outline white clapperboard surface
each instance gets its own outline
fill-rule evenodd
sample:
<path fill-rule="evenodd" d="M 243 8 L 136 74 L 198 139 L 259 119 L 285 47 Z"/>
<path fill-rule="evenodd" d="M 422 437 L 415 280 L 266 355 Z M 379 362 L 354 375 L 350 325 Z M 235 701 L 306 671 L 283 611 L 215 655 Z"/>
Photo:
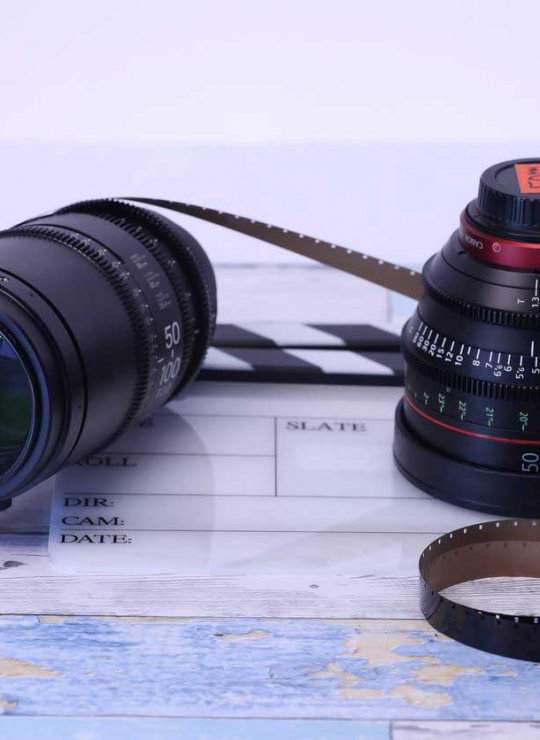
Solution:
<path fill-rule="evenodd" d="M 490 518 L 434 500 L 403 479 L 394 466 L 392 455 L 394 409 L 402 393 L 402 368 L 397 335 L 379 327 L 268 325 L 221 327 L 200 380 L 191 386 L 182 399 L 172 402 L 142 425 L 127 432 L 107 449 L 58 474 L 52 512 L 49 552 L 54 567 L 70 573 L 139 573 L 205 575 L 416 575 L 419 553 L 437 534 Z"/>

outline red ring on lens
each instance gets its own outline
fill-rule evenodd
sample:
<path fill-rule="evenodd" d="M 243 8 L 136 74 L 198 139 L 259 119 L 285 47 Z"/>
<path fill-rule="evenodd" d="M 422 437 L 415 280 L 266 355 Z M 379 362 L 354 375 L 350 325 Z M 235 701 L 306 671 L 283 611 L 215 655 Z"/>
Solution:
<path fill-rule="evenodd" d="M 510 240 L 486 233 L 473 226 L 464 211 L 461 216 L 459 237 L 461 245 L 466 252 L 478 259 L 496 266 L 525 270 L 535 270 L 540 269 L 540 243 L 525 242 Z"/>
<path fill-rule="evenodd" d="M 540 445 L 540 440 L 520 439 L 503 437 L 466 430 L 444 422 L 431 416 L 420 409 L 405 395 L 405 400 L 410 408 L 420 416 L 438 426 L 453 432 L 468 436 L 492 441 L 512 444 L 533 445 Z"/>

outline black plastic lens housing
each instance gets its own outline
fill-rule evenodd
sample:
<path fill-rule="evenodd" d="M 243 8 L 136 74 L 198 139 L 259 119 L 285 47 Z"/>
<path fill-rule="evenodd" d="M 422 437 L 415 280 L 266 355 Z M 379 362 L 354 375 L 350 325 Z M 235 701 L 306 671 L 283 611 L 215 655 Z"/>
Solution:
<path fill-rule="evenodd" d="M 478 198 L 465 209 L 460 229 L 451 236 L 446 246 L 426 263 L 423 272 L 425 293 L 414 316 L 407 323 L 402 334 L 402 349 L 406 363 L 405 396 L 397 408 L 394 453 L 399 468 L 415 485 L 435 496 L 468 508 L 515 517 L 539 517 L 540 509 L 540 160 L 520 160 L 493 166 L 482 175 Z"/>
<path fill-rule="evenodd" d="M 213 333 L 216 314 L 216 287 L 212 267 L 202 248 L 185 230 L 159 214 L 121 201 L 105 200 L 79 203 L 0 232 L 0 506 L 63 467 L 107 445 L 129 425 L 141 421 L 179 392 L 197 373 Z"/>

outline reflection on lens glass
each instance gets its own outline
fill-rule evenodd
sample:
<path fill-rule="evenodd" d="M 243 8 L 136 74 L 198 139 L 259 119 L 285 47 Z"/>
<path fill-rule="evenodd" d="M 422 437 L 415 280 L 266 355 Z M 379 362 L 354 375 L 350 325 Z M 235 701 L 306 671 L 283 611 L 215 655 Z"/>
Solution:
<path fill-rule="evenodd" d="M 8 471 L 17 460 L 24 447 L 30 432 L 32 420 L 33 396 L 29 379 L 19 355 L 7 339 L 0 333 L 0 476 Z"/>

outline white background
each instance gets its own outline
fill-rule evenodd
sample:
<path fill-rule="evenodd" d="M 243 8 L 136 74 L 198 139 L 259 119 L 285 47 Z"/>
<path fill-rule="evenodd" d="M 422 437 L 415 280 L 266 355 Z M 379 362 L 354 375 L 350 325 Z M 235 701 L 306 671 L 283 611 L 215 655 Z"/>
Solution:
<path fill-rule="evenodd" d="M 199 0 L 190 2 L 169 0 L 94 0 L 85 3 L 72 0 L 29 1 L 3 4 L 0 28 L 2 114 L 0 118 L 0 134 L 3 140 L 33 139 L 78 142 L 243 142 L 388 139 L 478 141 L 537 137 L 538 128 L 538 93 L 540 4 L 534 0 L 457 0 L 443 3 L 430 0 L 367 2 L 360 0 Z"/>
<path fill-rule="evenodd" d="M 416 0 L 376 3 L 351 0 L 277 0 L 262 2 L 243 0 L 176 2 L 31 0 L 24 3 L 4 3 L 0 28 L 0 227 L 79 198 L 113 195 L 142 194 L 190 200 L 256 217 L 402 261 L 418 262 L 437 249 L 457 222 L 460 208 L 474 195 L 478 173 L 491 162 L 509 157 L 538 155 L 539 97 L 538 93 L 540 4 L 534 0 L 454 0 L 450 3 Z M 209 227 L 192 226 L 217 261 L 285 261 L 285 253 Z"/>

